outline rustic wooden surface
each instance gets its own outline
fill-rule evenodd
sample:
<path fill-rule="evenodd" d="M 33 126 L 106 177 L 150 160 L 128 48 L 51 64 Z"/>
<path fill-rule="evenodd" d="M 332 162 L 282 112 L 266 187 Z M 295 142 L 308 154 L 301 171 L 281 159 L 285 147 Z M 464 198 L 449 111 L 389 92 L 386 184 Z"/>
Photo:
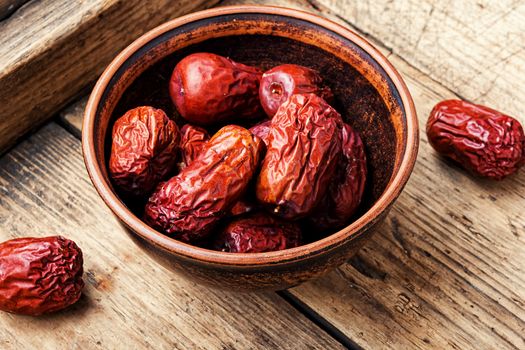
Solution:
<path fill-rule="evenodd" d="M 523 114 L 525 102 L 525 76 L 523 72 L 525 65 L 525 0 L 505 0 L 493 1 L 487 0 L 447 1 L 425 0 L 376 0 L 372 1 L 340 0 L 307 0 L 323 12 L 332 14 L 368 36 L 380 41 L 385 48 L 400 56 L 410 64 L 432 79 L 469 100 L 491 104 L 513 115 Z"/>
<path fill-rule="evenodd" d="M 435 155 L 422 132 L 419 157 L 413 175 L 382 228 L 357 256 L 336 271 L 320 279 L 279 294 L 346 345 L 374 349 L 404 348 L 491 349 L 525 349 L 525 171 L 496 184 L 471 177 L 463 171 Z M 277 4 L 316 12 L 351 27 L 373 41 L 388 57 L 404 77 L 414 98 L 422 127 L 433 104 L 443 99 L 460 97 L 487 104 L 513 115 L 525 124 L 523 86 L 525 67 L 523 2 L 514 2 L 507 7 L 481 1 L 471 5 L 422 1 L 420 7 L 412 0 L 370 2 L 323 0 L 257 0 L 249 3 Z M 86 221 L 80 243 L 93 244 L 90 234 L 94 225 L 108 234 L 115 232 L 123 249 L 116 249 L 112 254 L 122 258 L 107 257 L 109 266 L 119 264 L 127 250 L 133 249 L 88 185 L 81 191 L 92 199 L 73 204 L 87 212 L 79 218 L 78 210 L 62 214 L 71 192 L 58 189 L 63 181 L 46 185 L 55 176 L 47 174 L 50 166 L 64 178 L 82 170 L 78 152 L 54 160 L 44 152 L 34 162 L 30 155 L 18 150 L 42 143 L 52 125 L 43 130 L 5 157 L 26 172 L 9 175 L 0 188 L 12 188 L 13 198 L 8 202 L 25 210 L 0 210 L 3 228 L 10 215 L 16 216 L 9 223 L 24 218 L 25 223 L 17 223 L 14 235 L 40 225 L 41 221 L 19 213 L 31 213 L 50 198 L 43 189 L 50 188 L 60 204 L 51 203 L 38 211 L 47 225 L 68 234 L 80 226 L 79 222 Z M 75 135 L 79 134 L 82 106 L 80 101 L 60 114 L 60 123 Z M 117 282 L 122 286 L 107 294 L 118 293 L 114 298 L 129 298 L 130 290 L 123 290 L 136 271 L 130 268 L 128 273 L 120 271 Z M 184 292 L 186 297 L 209 302 L 208 290 L 191 284 L 193 290 Z M 214 347 L 219 346 L 214 334 L 202 342 Z M 284 302 L 273 294 L 264 301 L 280 305 Z M 173 285 L 186 287 L 191 283 L 178 278 Z M 246 3 L 242 0 L 226 0 L 220 4 Z M 456 50 L 442 46 L 453 39 Z M 509 58 L 503 54 L 507 48 L 516 52 Z M 61 131 L 61 135 L 74 144 L 72 137 Z M 235 347 L 247 347 L 246 343 L 238 342 Z M 112 269 L 101 263 L 100 270 Z M 163 270 L 152 263 L 150 269 Z M 72 327 L 70 332 L 78 332 L 78 328 Z M 164 271 L 166 278 L 175 278 Z M 84 330 L 85 337 L 93 332 Z"/>
<path fill-rule="evenodd" d="M 216 4 L 219 0 L 157 0 L 145 2 L 138 0 L 97 0 L 81 1 L 41 0 L 28 3 L 6 19 L 0 22 L 0 99 L 3 103 L 0 115 L 0 153 L 11 145 L 25 133 L 41 124 L 76 96 L 101 73 L 103 69 L 120 50 L 144 32 L 169 19 Z"/>

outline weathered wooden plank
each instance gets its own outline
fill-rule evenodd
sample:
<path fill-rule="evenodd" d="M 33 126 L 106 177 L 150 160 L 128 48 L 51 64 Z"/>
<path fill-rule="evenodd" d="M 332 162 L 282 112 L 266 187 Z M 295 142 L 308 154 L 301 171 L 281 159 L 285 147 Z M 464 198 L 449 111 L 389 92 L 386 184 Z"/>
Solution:
<path fill-rule="evenodd" d="M 316 10 L 316 6 L 312 5 L 309 1 L 301 0 L 225 0 L 220 2 L 220 6 L 240 5 L 249 4 L 257 4 L 262 5 L 277 6 L 302 10 L 313 12 L 317 11 Z"/>
<path fill-rule="evenodd" d="M 80 301 L 69 310 L 41 318 L 22 317 L 5 313 L 0 313 L 0 349 L 57 349 L 62 348 L 103 349 L 129 348 L 181 349 L 196 348 L 214 349 L 249 348 L 319 348 L 340 348 L 340 345 L 276 294 L 237 294 L 212 290 L 198 285 L 163 268 L 137 247 L 102 202 L 91 185 L 82 160 L 79 141 L 62 128 L 53 123 L 46 126 L 0 159 L 0 241 L 20 236 L 62 234 L 75 240 L 84 251 L 86 288 Z"/>
<path fill-rule="evenodd" d="M 512 115 L 524 114 L 525 98 L 525 76 L 522 71 L 525 66 L 525 1 L 515 0 L 491 1 L 487 0 L 473 1 L 404 0 L 400 1 L 382 0 L 377 1 L 337 0 L 307 0 L 322 11 L 337 16 L 366 34 L 378 40 L 396 54 L 424 73 L 467 99 L 481 103 L 486 103 Z"/>
<path fill-rule="evenodd" d="M 0 100 L 3 106 L 0 115 L 0 152 L 13 143 L 23 134 L 39 125 L 75 97 L 87 84 L 95 79 L 109 62 L 120 50 L 147 30 L 171 18 L 215 4 L 219 0 L 158 0 L 145 2 L 137 0 L 120 1 L 116 0 L 65 1 L 53 0 L 43 0 L 29 3 L 0 24 Z"/>

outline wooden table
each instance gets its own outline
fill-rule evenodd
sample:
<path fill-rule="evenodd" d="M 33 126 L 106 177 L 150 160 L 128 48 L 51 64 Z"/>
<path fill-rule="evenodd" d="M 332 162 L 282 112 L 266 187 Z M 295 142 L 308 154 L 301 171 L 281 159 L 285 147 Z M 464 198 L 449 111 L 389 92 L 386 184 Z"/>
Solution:
<path fill-rule="evenodd" d="M 70 1 L 66 7 L 55 0 L 28 3 L 0 23 L 0 33 L 13 32 L 14 38 L 0 35 L 0 96 L 3 110 L 0 115 L 1 149 L 18 142 L 0 158 L 0 240 L 29 235 L 63 234 L 77 241 L 85 252 L 86 288 L 81 301 L 69 310 L 36 319 L 0 313 L 0 349 L 222 348 L 348 348 L 525 349 L 525 170 L 499 183 L 476 179 L 435 155 L 422 132 L 420 152 L 414 173 L 382 228 L 355 258 L 323 278 L 284 292 L 239 295 L 208 289 L 169 272 L 146 256 L 130 239 L 94 191 L 83 165 L 79 138 L 84 98 L 56 115 L 56 110 L 86 90 L 115 53 L 142 31 L 166 19 L 215 4 L 219 1 L 152 1 L 143 6 L 141 1 Z M 422 131 L 431 107 L 441 99 L 460 98 L 489 105 L 525 121 L 525 1 L 494 1 L 380 0 L 374 1 L 328 0 L 258 0 L 249 3 L 277 4 L 319 13 L 349 27 L 369 39 L 384 52 L 406 80 L 416 104 Z M 26 22 L 49 7 L 76 12 L 75 22 L 55 27 L 52 20 L 41 25 L 49 29 L 46 33 L 15 30 L 30 24 Z M 67 60 L 55 53 L 64 45 L 68 46 Z M 93 25 L 100 29 L 96 39 L 87 33 Z M 129 12 L 117 25 L 108 19 Z M 19 141 L 19 136 L 41 125 L 34 133 Z M 249 1 L 225 0 L 218 5 L 242 3 Z M 116 38 L 114 48 L 102 43 Z M 27 83 L 31 75 L 41 79 Z M 55 21 L 71 18 L 56 15 Z M 50 67 L 43 63 L 61 60 Z"/>

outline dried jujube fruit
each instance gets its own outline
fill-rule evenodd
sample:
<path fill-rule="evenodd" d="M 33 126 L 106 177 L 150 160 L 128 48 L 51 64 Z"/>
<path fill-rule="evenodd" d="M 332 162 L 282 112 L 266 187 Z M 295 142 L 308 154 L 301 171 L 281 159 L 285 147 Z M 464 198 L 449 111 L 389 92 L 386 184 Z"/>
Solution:
<path fill-rule="evenodd" d="M 300 95 L 293 96 L 281 106 L 272 120 L 267 150 L 256 185 L 256 195 L 258 200 L 276 215 L 292 220 L 306 216 L 316 207 L 324 196 L 329 184 L 332 179 L 341 156 L 341 131 L 343 124 L 341 117 L 328 103 L 321 98 L 313 94 Z"/>
<path fill-rule="evenodd" d="M 228 224 L 220 233 L 216 238 L 214 244 L 214 249 L 225 252 L 240 253 L 253 253 L 275 251 L 296 247 L 301 244 L 301 230 L 297 224 L 273 217 L 265 213 L 256 213 L 245 217 L 235 219 Z"/>
<path fill-rule="evenodd" d="M 197 158 L 204 146 L 209 139 L 209 135 L 205 129 L 190 124 L 186 124 L 181 129 L 182 139 L 180 149 L 181 147 L 182 160 L 180 166 L 180 171 Z M 235 216 L 245 214 L 252 211 L 255 207 L 254 202 L 243 197 L 241 197 L 232 207 L 230 210 L 230 215 Z"/>
<path fill-rule="evenodd" d="M 260 122 L 249 129 L 252 133 L 253 134 L 262 139 L 266 146 L 268 145 L 268 136 L 270 131 L 271 125 L 271 120 L 265 120 L 261 122 Z"/>
<path fill-rule="evenodd" d="M 83 271 L 83 259 L 81 250 L 73 241 L 59 236 L 41 238 L 19 238 L 0 243 L 0 310 L 20 314 L 35 316 L 56 311 L 67 307 L 75 303 L 80 297 L 84 283 L 82 279 Z"/>
<path fill-rule="evenodd" d="M 262 106 L 266 113 L 270 118 L 274 116 L 280 106 L 291 96 L 295 94 L 303 94 L 312 93 L 319 96 L 330 103 L 333 98 L 333 94 L 330 88 L 324 84 L 322 77 L 317 71 L 303 66 L 292 64 L 284 64 L 275 67 L 265 72 L 262 77 L 259 90 L 259 94 Z"/>
<path fill-rule="evenodd" d="M 487 107 L 460 100 L 447 100 L 439 103 L 434 107 L 427 122 L 427 134 L 430 143 L 437 152 L 452 159 L 471 172 L 480 176 L 498 180 L 516 172 L 525 162 L 525 138 L 523 128 L 517 120 L 509 116 Z"/>
<path fill-rule="evenodd" d="M 196 158 L 203 148 L 206 143 L 209 139 L 209 134 L 205 129 L 189 124 L 185 124 L 181 129 L 181 135 L 182 135 L 180 144 L 181 154 L 181 161 L 182 165 L 181 168 L 183 168 L 190 164 Z"/>
<path fill-rule="evenodd" d="M 366 157 L 363 143 L 358 133 L 349 125 L 345 123 L 341 133 L 342 137 L 342 157 L 338 166 L 335 174 L 330 183 L 328 190 L 316 211 L 311 216 L 309 222 L 318 229 L 322 230 L 338 228 L 346 224 L 355 212 L 361 202 L 365 186 L 367 173 Z"/>
<path fill-rule="evenodd" d="M 206 237 L 221 218 L 225 216 L 238 199 L 243 195 L 258 166 L 261 150 L 262 141 L 250 133 L 247 129 L 234 125 L 230 125 L 222 128 L 208 141 L 196 159 L 192 162 L 177 175 L 159 186 L 150 198 L 145 209 L 144 219 L 149 225 L 166 233 L 181 241 L 190 242 L 197 242 Z"/>
<path fill-rule="evenodd" d="M 175 67 L 170 80 L 169 89 L 172 101 L 183 118 L 192 123 L 207 125 L 255 118 L 263 115 L 259 100 L 259 85 L 262 72 L 257 68 L 238 63 L 228 58 L 209 53 L 195 53 L 184 58 Z"/>
<path fill-rule="evenodd" d="M 127 112 L 115 122 L 112 132 L 112 144 L 109 165 L 110 176 L 116 186 L 127 194 L 139 197 L 149 195 L 154 188 L 172 172 L 177 162 L 177 156 L 180 139 L 180 132 L 174 121 L 170 120 L 162 110 L 147 106 L 133 108 Z"/>

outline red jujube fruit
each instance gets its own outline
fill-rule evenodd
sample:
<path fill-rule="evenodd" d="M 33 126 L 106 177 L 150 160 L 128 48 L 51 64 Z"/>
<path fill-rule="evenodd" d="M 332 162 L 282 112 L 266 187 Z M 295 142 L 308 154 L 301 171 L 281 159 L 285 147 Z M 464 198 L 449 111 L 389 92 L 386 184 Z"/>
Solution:
<path fill-rule="evenodd" d="M 229 214 L 232 216 L 238 216 L 243 215 L 249 213 L 253 211 L 257 208 L 257 204 L 250 198 L 247 197 L 245 192 L 245 196 L 241 197 L 232 207 Z"/>
<path fill-rule="evenodd" d="M 172 101 L 183 118 L 192 123 L 206 125 L 257 118 L 263 115 L 259 100 L 259 84 L 262 73 L 259 69 L 235 62 L 228 58 L 209 53 L 195 53 L 184 58 L 175 67 L 170 80 L 169 90 Z"/>
<path fill-rule="evenodd" d="M 253 134 L 258 137 L 264 142 L 267 147 L 268 145 L 268 136 L 270 131 L 271 125 L 271 120 L 265 120 L 261 122 L 260 122 L 249 129 L 252 133 Z"/>
<path fill-rule="evenodd" d="M 144 219 L 149 225 L 185 242 L 197 242 L 206 237 L 221 218 L 226 215 L 231 208 L 244 193 L 257 168 L 262 149 L 262 141 L 250 133 L 247 129 L 234 125 L 230 125 L 222 128 L 208 141 L 196 159 L 192 162 L 177 175 L 159 186 L 150 198 L 145 209 Z"/>
<path fill-rule="evenodd" d="M 275 251 L 296 247 L 301 244 L 301 231 L 296 223 L 282 220 L 265 213 L 256 213 L 248 216 L 233 220 L 223 229 L 214 242 L 214 249 L 222 251 L 236 253 L 253 253 Z"/>
<path fill-rule="evenodd" d="M 284 64 L 275 67 L 265 72 L 262 77 L 259 92 L 262 107 L 270 118 L 274 116 L 280 106 L 291 96 L 295 94 L 303 94 L 312 93 L 317 95 L 330 103 L 333 99 L 333 94 L 330 88 L 325 85 L 321 76 L 317 71 L 303 66 L 292 64 Z"/>
<path fill-rule="evenodd" d="M 20 314 L 35 316 L 56 311 L 67 307 L 75 303 L 80 297 L 84 283 L 82 278 L 83 272 L 83 259 L 81 250 L 73 241 L 59 236 L 41 238 L 19 238 L 0 243 L 0 310 Z"/>
<path fill-rule="evenodd" d="M 516 119 L 487 107 L 460 100 L 447 100 L 439 103 L 434 107 L 427 122 L 426 132 L 430 143 L 438 153 L 450 158 L 474 174 L 485 177 L 498 180 L 516 172 L 525 162 L 525 135 L 522 127 Z"/>
<path fill-rule="evenodd" d="M 114 123 L 112 135 L 112 145 L 109 166 L 110 175 L 113 182 L 121 191 L 133 196 L 148 196 L 153 189 L 173 171 L 177 161 L 180 138 L 180 132 L 174 121 L 170 120 L 162 110 L 147 106 L 135 108 L 127 112 Z"/>
<path fill-rule="evenodd" d="M 267 150 L 256 185 L 256 195 L 258 200 L 273 213 L 284 218 L 294 220 L 308 215 L 319 203 L 324 196 L 329 184 L 332 180 L 338 163 L 341 157 L 341 131 L 343 124 L 341 117 L 328 103 L 321 98 L 313 94 L 300 95 L 293 96 L 279 108 L 271 123 Z"/>
<path fill-rule="evenodd" d="M 181 132 L 182 136 L 180 144 L 181 154 L 181 162 L 182 164 L 181 169 L 185 167 L 191 163 L 195 159 L 196 159 L 206 143 L 209 139 L 209 133 L 204 129 L 190 124 L 186 124 L 181 128 Z"/>
<path fill-rule="evenodd" d="M 342 137 L 342 157 L 335 174 L 330 183 L 329 188 L 324 198 L 321 202 L 318 208 L 310 217 L 310 221 L 317 229 L 322 230 L 339 228 L 347 223 L 355 212 L 361 202 L 365 187 L 367 172 L 366 157 L 363 143 L 358 133 L 349 125 L 345 123 L 341 133 Z"/>

